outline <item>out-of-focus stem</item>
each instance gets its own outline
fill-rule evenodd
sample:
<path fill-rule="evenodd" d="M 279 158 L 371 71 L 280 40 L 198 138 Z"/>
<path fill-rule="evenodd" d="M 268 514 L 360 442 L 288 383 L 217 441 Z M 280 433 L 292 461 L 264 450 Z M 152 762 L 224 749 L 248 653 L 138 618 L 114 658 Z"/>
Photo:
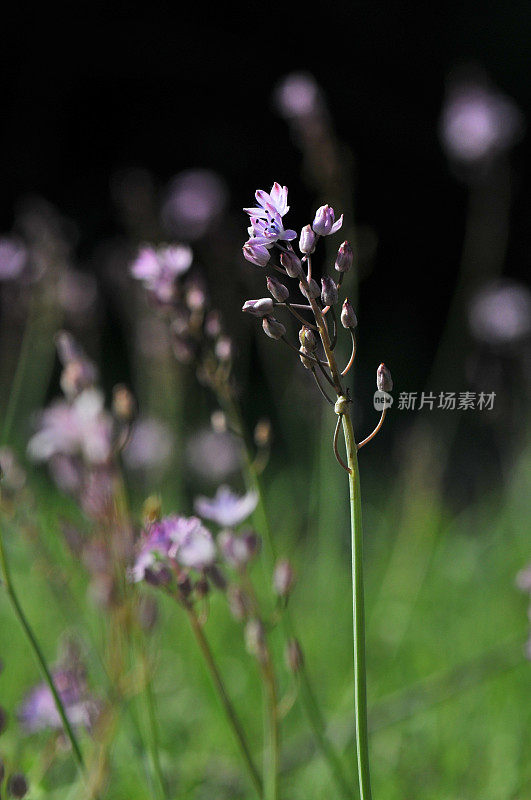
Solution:
<path fill-rule="evenodd" d="M 206 638 L 200 623 L 194 611 L 190 606 L 186 608 L 192 630 L 201 651 L 215 687 L 233 732 L 257 795 L 261 798 L 264 796 L 261 778 L 255 765 L 240 721 L 233 706 L 224 684 L 209 644 Z"/>
<path fill-rule="evenodd" d="M 41 670 L 44 679 L 52 695 L 58 713 L 64 728 L 65 733 L 71 745 L 74 758 L 80 771 L 84 773 L 84 760 L 76 736 L 70 723 L 43 653 L 23 610 L 18 599 L 11 577 L 3 539 L 3 534 L 0 530 L 0 570 L 5 589 L 17 619 L 25 634 Z"/>
<path fill-rule="evenodd" d="M 261 667 L 264 689 L 264 703 L 265 707 L 264 716 L 265 737 L 267 744 L 264 753 L 264 800 L 278 800 L 279 753 L 280 739 L 279 733 L 278 702 L 275 674 L 269 650 L 267 650 L 266 657 Z"/>
<path fill-rule="evenodd" d="M 347 454 L 347 459 L 350 471 L 349 478 L 351 522 L 353 609 L 354 655 L 354 681 L 355 703 L 356 745 L 360 794 L 361 800 L 371 800 L 371 791 L 369 761 L 366 680 L 365 629 L 363 570 L 363 552 L 360 483 L 356 445 L 351 417 L 347 407 L 343 415 L 343 425 Z"/>

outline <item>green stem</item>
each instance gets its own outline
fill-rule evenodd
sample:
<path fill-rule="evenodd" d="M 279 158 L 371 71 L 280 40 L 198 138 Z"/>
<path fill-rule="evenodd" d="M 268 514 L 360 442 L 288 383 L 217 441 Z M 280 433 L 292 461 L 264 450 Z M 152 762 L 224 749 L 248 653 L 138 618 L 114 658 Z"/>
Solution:
<path fill-rule="evenodd" d="M 265 725 L 265 738 L 267 745 L 264 752 L 264 779 L 265 783 L 264 790 L 264 800 L 278 800 L 279 752 L 280 743 L 277 708 L 278 704 L 275 675 L 269 652 L 262 667 L 262 672 L 264 687 L 264 699 L 265 711 L 264 715 Z"/>
<path fill-rule="evenodd" d="M 242 756 L 248 770 L 252 783 L 259 798 L 263 798 L 263 791 L 261 779 L 255 765 L 240 721 L 229 697 L 209 644 L 198 619 L 192 608 L 186 608 L 187 612 L 194 635 L 204 658 L 213 682 L 221 701 L 227 717 L 232 728 Z"/>
<path fill-rule="evenodd" d="M 356 742 L 359 786 L 361 800 L 371 800 L 368 737 L 366 674 L 364 597 L 363 578 L 363 552 L 360 483 L 356 445 L 352 423 L 346 402 L 343 413 L 343 425 L 347 454 L 347 462 L 350 470 L 349 477 L 352 547 L 353 622 L 354 642 L 354 681 L 355 703 Z"/>
<path fill-rule="evenodd" d="M 45 658 L 38 642 L 19 602 L 11 577 L 6 555 L 2 532 L 0 530 L 0 570 L 7 594 L 15 614 L 29 642 L 47 685 L 52 695 L 58 713 L 62 722 L 65 733 L 71 744 L 74 757 L 80 771 L 84 773 L 84 760 L 76 736 L 66 714 L 63 704 L 56 688 Z"/>
<path fill-rule="evenodd" d="M 146 677 L 145 692 L 145 698 L 148 715 L 150 732 L 150 745 L 152 766 L 158 782 L 161 795 L 166 800 L 169 796 L 168 790 L 160 762 L 158 728 L 156 717 L 155 700 L 151 674 Z"/>
<path fill-rule="evenodd" d="M 31 345 L 33 336 L 34 324 L 36 320 L 37 302 L 35 297 L 33 297 L 23 335 L 20 351 L 14 376 L 11 384 L 7 407 L 5 413 L 1 436 L 1 441 L 3 445 L 7 444 L 9 439 L 19 400 L 26 368 L 27 361 L 31 351 Z"/>

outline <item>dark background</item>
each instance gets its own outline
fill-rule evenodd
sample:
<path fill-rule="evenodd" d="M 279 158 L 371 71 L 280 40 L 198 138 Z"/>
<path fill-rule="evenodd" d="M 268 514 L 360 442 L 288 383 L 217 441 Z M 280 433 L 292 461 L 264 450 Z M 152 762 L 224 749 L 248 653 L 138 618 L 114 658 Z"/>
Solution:
<path fill-rule="evenodd" d="M 8 231 L 18 199 L 29 193 L 41 194 L 79 224 L 79 257 L 88 259 L 99 241 L 115 233 L 118 225 L 109 187 L 115 170 L 136 166 L 147 168 L 161 184 L 183 168 L 210 167 L 224 176 L 230 188 L 233 211 L 250 202 L 255 187 L 268 188 L 275 179 L 289 185 L 295 228 L 309 221 L 316 195 L 301 181 L 301 156 L 283 121 L 272 108 L 271 93 L 278 80 L 293 69 L 311 71 L 324 91 L 338 138 L 350 148 L 354 158 L 356 222 L 374 232 L 378 244 L 371 269 L 362 282 L 360 302 L 366 345 L 361 367 L 385 359 L 400 378 L 396 388 L 420 392 L 429 374 L 455 286 L 463 240 L 469 187 L 453 173 L 438 141 L 438 122 L 448 74 L 467 63 L 482 68 L 493 83 L 515 100 L 526 119 L 531 119 L 531 82 L 529 78 L 530 4 L 466 3 L 452 4 L 357 3 L 350 6 L 333 5 L 292 13 L 282 6 L 245 5 L 233 17 L 225 7 L 181 11 L 178 7 L 79 4 L 67 13 L 47 8 L 17 10 L 5 28 L 8 82 L 3 101 L 1 228 Z M 531 190 L 529 149 L 525 138 L 510 154 L 512 189 L 509 245 L 503 274 L 521 279 L 527 277 L 531 255 Z M 463 369 L 456 385 L 437 387 L 458 391 L 467 388 Z"/>

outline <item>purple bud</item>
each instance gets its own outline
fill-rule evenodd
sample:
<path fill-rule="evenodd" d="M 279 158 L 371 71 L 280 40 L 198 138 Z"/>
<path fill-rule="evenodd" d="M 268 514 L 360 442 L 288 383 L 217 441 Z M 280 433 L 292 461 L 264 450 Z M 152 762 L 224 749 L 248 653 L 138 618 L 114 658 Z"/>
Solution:
<path fill-rule="evenodd" d="M 303 326 L 299 332 L 299 340 L 301 345 L 311 351 L 314 350 L 317 344 L 316 338 L 312 330 L 308 326 Z"/>
<path fill-rule="evenodd" d="M 304 657 L 299 642 L 294 637 L 288 640 L 285 651 L 285 659 L 288 669 L 293 673 L 298 673 L 304 664 Z"/>
<path fill-rule="evenodd" d="M 271 314 L 273 311 L 273 302 L 271 298 L 262 298 L 258 299 L 245 301 L 241 311 L 246 312 L 258 317 L 262 317 Z"/>
<path fill-rule="evenodd" d="M 229 361 L 232 355 L 233 349 L 232 342 L 229 337 L 225 336 L 220 336 L 215 345 L 215 355 L 219 360 L 224 362 Z"/>
<path fill-rule="evenodd" d="M 293 278 L 301 277 L 302 269 L 302 262 L 294 252 L 286 252 L 281 254 L 280 260 L 283 267 L 285 268 L 288 275 Z"/>
<path fill-rule="evenodd" d="M 268 262 L 270 258 L 270 254 L 267 248 L 263 245 L 253 243 L 252 239 L 243 245 L 243 254 L 246 259 L 257 266 L 264 267 Z"/>
<path fill-rule="evenodd" d="M 316 241 L 316 235 L 309 224 L 302 229 L 299 241 L 299 248 L 302 253 L 309 254 L 313 253 L 315 249 Z"/>
<path fill-rule="evenodd" d="M 302 294 L 309 300 L 314 299 L 320 296 L 321 292 L 317 283 L 312 277 L 307 284 L 307 288 L 302 282 L 299 283 L 299 287 Z"/>
<path fill-rule="evenodd" d="M 355 312 L 350 302 L 347 297 L 343 304 L 341 314 L 341 322 L 344 328 L 353 328 L 357 327 L 358 321 Z"/>
<path fill-rule="evenodd" d="M 336 284 L 332 278 L 328 276 L 324 276 L 321 280 L 322 289 L 321 294 L 322 302 L 324 306 L 334 306 L 338 301 L 338 289 Z"/>
<path fill-rule="evenodd" d="M 230 610 L 234 618 L 238 621 L 244 620 L 250 612 L 251 606 L 250 601 L 248 597 L 241 588 L 235 585 L 229 585 L 227 592 L 227 597 Z"/>
<path fill-rule="evenodd" d="M 295 582 L 295 577 L 293 569 L 290 563 L 287 559 L 279 559 L 275 566 L 273 576 L 273 588 L 276 594 L 281 597 L 285 597 L 288 596 Z"/>
<path fill-rule="evenodd" d="M 393 383 L 390 371 L 385 365 L 386 364 L 381 363 L 378 368 L 377 373 L 377 387 L 379 391 L 386 392 L 391 392 L 393 387 Z"/>
<path fill-rule="evenodd" d="M 262 324 L 264 332 L 266 333 L 266 335 L 273 339 L 280 339 L 286 334 L 286 330 L 284 326 L 277 320 L 271 316 L 264 316 Z"/>
<path fill-rule="evenodd" d="M 333 208 L 328 205 L 324 205 L 319 208 L 316 213 L 313 224 L 313 229 L 316 234 L 323 236 L 329 235 L 334 233 L 341 228 L 343 220 L 343 215 L 335 222 L 335 214 Z"/>
<path fill-rule="evenodd" d="M 289 295 L 289 291 L 287 287 L 274 277 L 267 277 L 267 286 L 268 290 L 276 301 L 280 303 L 284 303 L 288 299 Z"/>
<path fill-rule="evenodd" d="M 346 272 L 350 270 L 353 262 L 353 251 L 351 246 L 348 241 L 344 241 L 340 246 L 336 258 L 335 265 L 335 269 L 340 272 Z"/>

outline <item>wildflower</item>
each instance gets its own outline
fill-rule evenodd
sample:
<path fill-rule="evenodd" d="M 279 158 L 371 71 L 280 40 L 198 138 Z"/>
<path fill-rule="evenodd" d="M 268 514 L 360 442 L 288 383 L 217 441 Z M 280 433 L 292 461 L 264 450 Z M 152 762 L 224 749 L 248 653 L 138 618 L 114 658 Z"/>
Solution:
<path fill-rule="evenodd" d="M 201 523 L 197 516 L 188 518 L 172 515 L 152 524 L 142 542 L 133 567 L 130 572 L 130 577 L 134 582 L 138 582 L 146 578 L 156 576 L 160 570 L 168 570 L 173 559 L 182 566 L 202 570 L 214 562 L 215 554 L 215 547 L 211 534 Z"/>
<path fill-rule="evenodd" d="M 440 133 L 443 145 L 449 156 L 463 163 L 476 164 L 506 150 L 517 141 L 522 132 L 523 122 L 521 113 L 512 100 L 501 93 L 476 80 L 468 80 L 451 87 L 442 114 L 440 125 Z"/>
<path fill-rule="evenodd" d="M 304 120 L 322 111 L 322 102 L 320 89 L 312 75 L 304 72 L 295 72 L 287 75 L 276 88 L 274 98 L 279 111 L 285 117 L 289 119 L 299 119 Z"/>
<path fill-rule="evenodd" d="M 299 332 L 299 340 L 302 347 L 308 348 L 309 351 L 313 351 L 317 345 L 317 341 L 315 335 L 311 329 L 306 326 L 302 326 Z"/>
<path fill-rule="evenodd" d="M 123 450 L 123 456 L 126 466 L 135 470 L 141 470 L 164 469 L 170 461 L 174 442 L 171 432 L 166 425 L 154 418 L 145 418 L 137 421 L 133 424 L 130 436 Z"/>
<path fill-rule="evenodd" d="M 260 208 L 248 208 L 244 209 L 251 217 L 264 218 L 270 213 L 275 213 L 282 217 L 290 210 L 287 201 L 288 187 L 283 187 L 275 181 L 269 194 L 262 190 L 257 190 L 255 196 Z"/>
<path fill-rule="evenodd" d="M 334 209 L 328 205 L 323 205 L 317 210 L 312 227 L 314 232 L 319 235 L 324 236 L 334 234 L 342 227 L 343 221 L 343 214 L 336 222 L 335 217 Z"/>
<path fill-rule="evenodd" d="M 70 456 L 79 454 L 91 464 L 99 464 L 107 461 L 111 455 L 112 418 L 104 411 L 104 399 L 102 393 L 94 388 L 88 388 L 81 392 L 70 404 L 63 401 L 56 402 L 43 412 L 41 416 L 39 429 L 29 442 L 28 449 L 30 457 L 37 461 L 48 461 L 57 454 Z"/>
<path fill-rule="evenodd" d="M 194 504 L 196 512 L 204 518 L 215 522 L 224 527 L 233 527 L 244 521 L 254 510 L 258 501 L 258 494 L 254 491 L 250 491 L 242 496 L 233 493 L 228 486 L 223 485 L 219 487 L 214 498 L 198 497 Z"/>
<path fill-rule="evenodd" d="M 531 333 L 531 294 L 526 286 L 515 281 L 491 282 L 483 287 L 472 300 L 469 312 L 469 322 L 472 332 L 477 339 L 491 345 L 509 345 L 523 340 Z"/>
<path fill-rule="evenodd" d="M 250 220 L 251 224 L 248 228 L 248 232 L 252 242 L 266 246 L 268 248 L 272 247 L 277 241 L 290 241 L 296 238 L 298 234 L 293 230 L 284 228 L 280 214 L 266 210 L 264 218 L 257 216 L 251 216 Z"/>
<path fill-rule="evenodd" d="M 264 266 L 270 261 L 270 254 L 268 249 L 264 245 L 258 244 L 251 239 L 242 246 L 243 254 L 246 259 L 257 266 Z"/>
<path fill-rule="evenodd" d="M 339 247 L 335 262 L 335 269 L 340 272 L 346 272 L 350 270 L 353 262 L 353 251 L 351 246 L 348 241 L 344 241 Z"/>
<path fill-rule="evenodd" d="M 210 429 L 204 429 L 190 438 L 186 446 L 186 455 L 188 463 L 193 470 L 204 478 L 218 484 L 239 469 L 241 462 L 241 449 L 235 436 L 229 432 L 217 432 Z"/>
<path fill-rule="evenodd" d="M 166 191 L 162 207 L 162 219 L 164 224 L 176 237 L 190 241 L 201 238 L 221 216 L 227 203 L 228 193 L 224 182 L 216 173 L 205 169 L 183 171 L 172 179 Z"/>
<path fill-rule="evenodd" d="M 308 288 L 300 281 L 299 287 L 301 292 L 308 300 L 315 299 L 322 293 L 316 281 L 312 277 L 308 283 Z"/>
<path fill-rule="evenodd" d="M 89 693 L 83 668 L 78 664 L 73 666 L 59 668 L 52 673 L 53 680 L 71 725 L 90 729 L 97 713 L 97 704 Z M 58 730 L 62 729 L 62 722 L 58 713 L 53 696 L 48 686 L 43 682 L 34 687 L 25 698 L 18 713 L 18 717 L 21 724 L 28 733 L 34 733 L 49 728 Z"/>
<path fill-rule="evenodd" d="M 273 302 L 271 298 L 262 298 L 255 300 L 249 300 L 245 302 L 242 308 L 242 311 L 247 312 L 255 316 L 260 317 L 273 312 Z"/>
<path fill-rule="evenodd" d="M 187 245 L 172 245 L 155 248 L 148 246 L 143 247 L 131 267 L 132 275 L 143 282 L 145 286 L 160 303 L 168 303 L 173 299 L 175 288 L 175 279 L 186 272 L 191 265 L 193 258 L 192 250 Z"/>
<path fill-rule="evenodd" d="M 0 238 L 0 280 L 13 280 L 21 275 L 28 261 L 28 254 L 26 249 L 22 242 L 17 239 L 9 237 Z"/>

